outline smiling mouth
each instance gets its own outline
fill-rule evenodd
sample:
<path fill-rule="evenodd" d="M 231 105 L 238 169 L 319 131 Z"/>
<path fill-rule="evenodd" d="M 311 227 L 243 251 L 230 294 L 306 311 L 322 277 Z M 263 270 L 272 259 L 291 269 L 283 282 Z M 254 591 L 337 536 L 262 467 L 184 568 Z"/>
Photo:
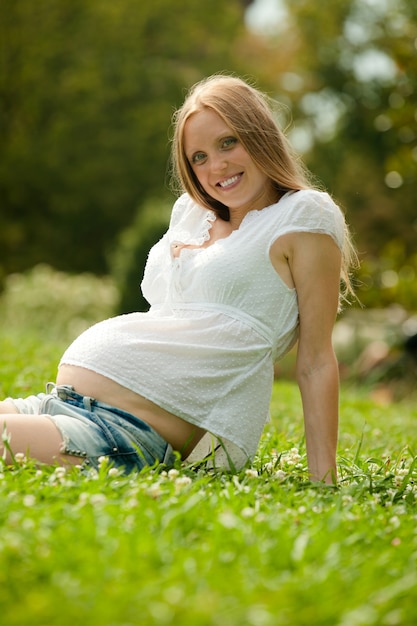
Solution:
<path fill-rule="evenodd" d="M 226 189 L 232 186 L 240 180 L 243 174 L 244 173 L 240 173 L 217 183 L 216 187 L 217 186 L 221 187 L 222 189 Z"/>

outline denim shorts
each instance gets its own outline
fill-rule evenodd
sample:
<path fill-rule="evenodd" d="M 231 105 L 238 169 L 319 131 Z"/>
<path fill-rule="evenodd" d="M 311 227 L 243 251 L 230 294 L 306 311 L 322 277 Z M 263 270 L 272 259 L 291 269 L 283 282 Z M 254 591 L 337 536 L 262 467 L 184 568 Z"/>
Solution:
<path fill-rule="evenodd" d="M 48 383 L 47 392 L 25 398 L 14 399 L 8 398 L 15 406 L 20 414 L 45 414 L 55 423 L 63 438 L 61 453 L 80 457 L 83 461 L 81 465 L 98 468 L 100 457 L 108 457 L 111 464 L 127 473 L 160 463 L 168 467 L 173 465 L 176 457 L 171 446 L 149 425 L 131 414 L 90 397 L 79 394 L 70 386 L 64 385 L 58 386 Z"/>

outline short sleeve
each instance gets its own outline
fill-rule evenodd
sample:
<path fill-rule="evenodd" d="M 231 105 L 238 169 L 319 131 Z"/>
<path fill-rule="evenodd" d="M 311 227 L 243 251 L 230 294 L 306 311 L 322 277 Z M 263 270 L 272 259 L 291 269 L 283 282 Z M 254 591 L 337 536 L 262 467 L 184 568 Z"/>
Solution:
<path fill-rule="evenodd" d="M 301 190 L 292 194 L 287 197 L 289 203 L 287 211 L 283 205 L 283 218 L 281 222 L 279 231 L 274 238 L 271 234 L 271 243 L 278 236 L 292 232 L 310 232 L 330 235 L 341 250 L 343 246 L 345 229 L 345 222 L 343 214 L 339 207 L 333 200 L 328 193 L 309 189 L 311 190 Z"/>

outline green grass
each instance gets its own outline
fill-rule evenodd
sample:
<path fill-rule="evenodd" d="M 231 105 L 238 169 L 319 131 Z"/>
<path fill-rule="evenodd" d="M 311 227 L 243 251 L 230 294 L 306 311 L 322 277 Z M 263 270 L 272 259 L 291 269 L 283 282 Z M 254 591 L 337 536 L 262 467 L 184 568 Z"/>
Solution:
<path fill-rule="evenodd" d="M 0 621 L 3 626 L 68 626 L 81 623 L 104 626 L 165 625 L 256 626 L 382 626 L 411 625 L 417 622 L 417 460 L 416 405 L 410 401 L 386 406 L 374 404 L 366 390 L 342 389 L 339 458 L 340 486 L 335 488 L 307 483 L 301 408 L 297 387 L 291 382 L 275 383 L 271 418 L 252 468 L 233 476 L 191 471 L 183 466 L 168 473 L 152 469 L 126 478 L 104 464 L 98 472 L 83 476 L 76 467 L 66 472 L 60 468 L 36 467 L 32 462 L 19 459 L 12 467 L 0 466 Z M 0 393 L 18 395 L 43 390 L 44 381 L 54 379 L 56 363 L 65 343 L 45 336 L 13 332 L 0 333 Z"/>

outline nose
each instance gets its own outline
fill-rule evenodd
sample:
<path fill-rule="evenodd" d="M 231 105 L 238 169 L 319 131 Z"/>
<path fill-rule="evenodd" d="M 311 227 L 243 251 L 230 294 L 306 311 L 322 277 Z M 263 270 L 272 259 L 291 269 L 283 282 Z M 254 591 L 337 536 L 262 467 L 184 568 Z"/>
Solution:
<path fill-rule="evenodd" d="M 224 155 L 217 155 L 212 157 L 211 162 L 211 168 L 214 173 L 219 173 L 224 171 L 227 167 L 227 162 Z"/>

